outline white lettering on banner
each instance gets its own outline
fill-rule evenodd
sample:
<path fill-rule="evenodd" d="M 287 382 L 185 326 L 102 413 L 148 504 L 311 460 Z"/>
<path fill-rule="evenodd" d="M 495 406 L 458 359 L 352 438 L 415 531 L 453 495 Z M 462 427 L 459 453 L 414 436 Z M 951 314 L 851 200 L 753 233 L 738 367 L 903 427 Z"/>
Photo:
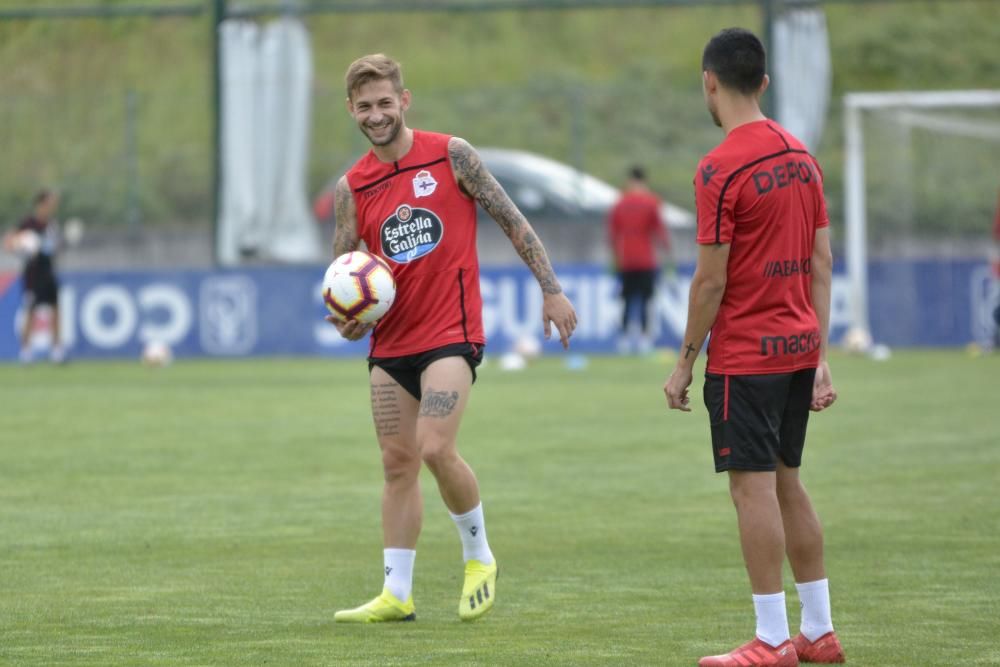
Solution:
<path fill-rule="evenodd" d="M 686 277 L 675 276 L 662 279 L 658 285 L 655 302 L 653 322 L 655 323 L 653 331 L 654 336 L 658 336 L 662 325 L 666 325 L 666 330 L 679 341 L 683 336 L 686 325 L 691 278 Z"/>
<path fill-rule="evenodd" d="M 170 345 L 175 345 L 182 341 L 191 328 L 193 319 L 191 305 L 187 297 L 181 289 L 171 284 L 159 283 L 139 288 L 134 296 L 124 287 L 116 285 L 99 285 L 84 294 L 81 304 L 79 316 L 80 331 L 84 340 L 96 347 L 104 349 L 113 349 L 129 343 L 137 332 L 140 341 L 158 340 Z M 71 292 L 61 308 L 72 317 L 75 294 Z M 74 331 L 72 326 L 64 326 L 66 345 L 72 346 Z M 162 317 L 152 317 L 157 312 L 163 312 Z M 61 290 L 60 299 L 67 293 Z"/>
<path fill-rule="evenodd" d="M 76 293 L 75 288 L 64 286 L 59 289 L 60 310 L 60 336 L 63 344 L 66 349 L 72 349 L 76 339 Z"/>
<path fill-rule="evenodd" d="M 199 309 L 200 313 L 200 339 L 203 350 L 207 353 L 221 355 L 239 355 L 251 352 L 257 341 L 257 291 L 255 282 L 248 277 L 240 275 L 223 275 L 204 278 L 200 287 Z"/>
<path fill-rule="evenodd" d="M 482 277 L 481 289 L 484 305 L 484 327 L 488 339 L 499 337 L 511 342 L 524 333 L 541 333 L 541 294 L 534 277 L 505 275 L 497 277 Z M 594 343 L 612 340 L 620 329 L 623 305 L 620 299 L 620 288 L 617 277 L 609 274 L 565 274 L 559 278 L 567 296 L 572 302 L 577 313 L 578 323 L 573 339 L 580 342 Z M 679 343 L 686 327 L 691 276 L 663 277 L 658 284 L 650 315 L 651 332 L 657 340 L 666 337 L 668 344 Z M 848 325 L 850 318 L 848 299 L 849 287 L 845 277 L 833 276 L 830 328 Z"/>
<path fill-rule="evenodd" d="M 80 313 L 80 324 L 82 336 L 95 347 L 106 349 L 120 347 L 129 341 L 138 321 L 138 314 L 129 292 L 123 287 L 115 285 L 99 286 L 87 293 L 81 304 Z"/>
<path fill-rule="evenodd" d="M 193 318 L 192 307 L 186 294 L 180 289 L 172 285 L 163 283 L 150 285 L 139 290 L 137 296 L 137 301 L 143 313 L 147 314 L 160 310 L 167 315 L 158 322 L 149 321 L 153 318 L 144 317 L 138 332 L 139 340 L 143 342 L 156 341 L 174 346 L 181 342 L 191 329 Z"/>
<path fill-rule="evenodd" d="M 499 336 L 511 341 L 526 333 L 541 333 L 542 293 L 533 277 L 501 276 L 497 278 L 482 277 L 481 292 L 484 304 L 484 328 L 488 339 Z M 606 274 L 598 275 L 568 274 L 559 278 L 564 290 L 576 310 L 578 322 L 573 340 L 584 342 L 597 342 L 613 338 L 619 329 L 622 312 L 617 278 Z M 662 287 L 655 302 L 652 320 L 653 331 L 658 333 L 664 323 L 677 339 L 682 335 L 687 312 L 687 295 L 690 279 L 678 279 L 675 285 Z"/>
<path fill-rule="evenodd" d="M 484 305 L 483 314 L 484 330 L 488 341 L 492 336 L 500 336 L 512 340 L 526 333 L 537 331 L 541 326 L 541 308 L 542 296 L 536 282 L 531 278 L 519 280 L 516 276 L 503 276 L 496 279 L 481 278 L 480 287 Z"/>

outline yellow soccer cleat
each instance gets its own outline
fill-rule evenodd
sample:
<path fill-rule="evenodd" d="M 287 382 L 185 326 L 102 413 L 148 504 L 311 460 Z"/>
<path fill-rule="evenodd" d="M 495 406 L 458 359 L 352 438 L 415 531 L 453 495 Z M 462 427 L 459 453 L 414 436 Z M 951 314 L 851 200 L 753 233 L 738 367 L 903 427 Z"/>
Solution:
<path fill-rule="evenodd" d="M 382 593 L 371 601 L 356 608 L 338 611 L 334 615 L 335 622 L 350 623 L 366 623 L 412 621 L 416 620 L 415 607 L 411 596 L 405 603 L 400 601 L 387 589 L 383 589 Z"/>
<path fill-rule="evenodd" d="M 459 606 L 459 615 L 462 621 L 471 621 L 477 619 L 492 609 L 494 604 L 496 582 L 498 575 L 498 567 L 495 561 L 492 565 L 485 565 L 477 560 L 471 560 L 465 563 L 465 575 L 463 591 Z"/>

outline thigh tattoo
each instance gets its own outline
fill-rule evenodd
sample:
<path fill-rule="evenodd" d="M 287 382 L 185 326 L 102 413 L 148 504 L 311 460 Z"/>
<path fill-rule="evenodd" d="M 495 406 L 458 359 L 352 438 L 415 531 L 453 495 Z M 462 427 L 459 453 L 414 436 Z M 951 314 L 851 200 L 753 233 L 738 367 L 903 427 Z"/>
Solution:
<path fill-rule="evenodd" d="M 457 391 L 436 391 L 429 387 L 422 394 L 419 416 L 423 416 L 443 418 L 452 414 L 459 399 L 459 395 Z"/>
<path fill-rule="evenodd" d="M 377 434 L 381 436 L 397 435 L 400 431 L 401 412 L 397 396 L 398 387 L 392 383 L 384 383 L 371 385 L 371 399 L 372 413 Z"/>

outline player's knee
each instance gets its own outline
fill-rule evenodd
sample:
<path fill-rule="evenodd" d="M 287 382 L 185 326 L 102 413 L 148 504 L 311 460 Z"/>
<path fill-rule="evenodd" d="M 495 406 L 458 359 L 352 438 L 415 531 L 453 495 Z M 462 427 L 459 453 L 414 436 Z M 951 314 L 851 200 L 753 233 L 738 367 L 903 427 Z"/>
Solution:
<path fill-rule="evenodd" d="M 382 454 L 382 458 L 385 481 L 390 482 L 418 477 L 420 466 L 420 458 L 416 453 L 403 448 L 384 448 Z"/>
<path fill-rule="evenodd" d="M 431 439 L 422 443 L 421 452 L 422 459 L 432 471 L 443 469 L 456 458 L 456 453 L 453 446 L 449 442 L 436 439 Z"/>
<path fill-rule="evenodd" d="M 736 474 L 732 474 L 730 478 L 730 492 L 734 505 L 738 508 L 770 501 L 772 502 L 776 492 L 773 475 L 762 473 L 741 472 Z"/>
<path fill-rule="evenodd" d="M 776 490 L 779 502 L 784 506 L 801 502 L 807 496 L 804 488 L 798 479 L 793 479 L 783 480 L 779 479 Z"/>

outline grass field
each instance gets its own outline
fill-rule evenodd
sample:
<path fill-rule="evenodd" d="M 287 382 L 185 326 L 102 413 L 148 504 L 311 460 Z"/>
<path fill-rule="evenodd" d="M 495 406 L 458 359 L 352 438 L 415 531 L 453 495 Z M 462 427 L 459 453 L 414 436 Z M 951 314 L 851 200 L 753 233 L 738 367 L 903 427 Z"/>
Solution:
<path fill-rule="evenodd" d="M 64 368 L 0 366 L 0 665 L 692 665 L 705 653 L 727 650 L 753 633 L 753 617 L 725 478 L 712 472 L 706 417 L 699 399 L 692 415 L 666 412 L 660 388 L 668 367 L 663 361 L 594 359 L 587 370 L 573 373 L 551 358 L 515 375 L 484 367 L 464 424 L 461 450 L 480 476 L 492 545 L 503 567 L 495 612 L 477 624 L 461 624 L 456 613 L 461 571 L 459 540 L 428 475 L 425 479 L 426 518 L 416 566 L 417 623 L 367 627 L 333 625 L 333 611 L 369 599 L 381 586 L 380 465 L 369 421 L 364 363 L 310 360 L 183 362 L 155 371 L 130 363 L 77 363 Z M 841 402 L 813 421 L 803 474 L 825 525 L 835 621 L 852 665 L 1000 665 L 996 634 L 1000 608 L 1000 357 L 972 358 L 958 352 L 899 352 L 885 364 L 841 356 L 832 359 Z M 792 628 L 799 622 L 794 589 L 787 578 Z"/>

